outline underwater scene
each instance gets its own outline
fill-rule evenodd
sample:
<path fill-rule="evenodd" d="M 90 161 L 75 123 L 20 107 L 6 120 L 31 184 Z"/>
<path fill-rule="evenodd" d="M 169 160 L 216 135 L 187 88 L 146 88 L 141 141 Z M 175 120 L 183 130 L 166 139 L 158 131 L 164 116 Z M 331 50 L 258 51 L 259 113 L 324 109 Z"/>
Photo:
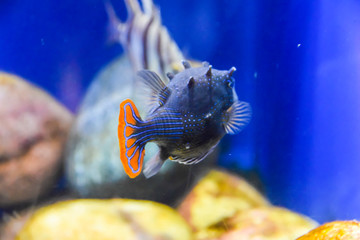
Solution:
<path fill-rule="evenodd" d="M 262 240 L 293 240 L 360 239 L 360 2 L 355 0 L 334 1 L 286 0 L 92 0 L 34 1 L 2 0 L 0 4 L 0 240 L 83 240 L 151 240 L 226 240 L 239 239 Z"/>

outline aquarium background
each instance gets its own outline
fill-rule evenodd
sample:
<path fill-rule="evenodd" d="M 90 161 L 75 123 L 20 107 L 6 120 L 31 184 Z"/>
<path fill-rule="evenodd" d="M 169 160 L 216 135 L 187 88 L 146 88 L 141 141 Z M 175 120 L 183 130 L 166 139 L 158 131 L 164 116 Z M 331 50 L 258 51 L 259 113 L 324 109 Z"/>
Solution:
<path fill-rule="evenodd" d="M 303 0 L 241 0 L 237 1 L 213 0 L 175 0 L 171 1 L 154 0 L 161 10 L 163 22 L 186 56 L 199 60 L 206 60 L 219 69 L 228 69 L 233 66 L 237 67 L 236 78 L 236 88 L 240 99 L 250 102 L 253 108 L 253 121 L 241 134 L 226 137 L 222 144 L 222 151 L 219 164 L 229 169 L 245 173 L 254 171 L 262 181 L 264 192 L 274 204 L 284 206 L 307 215 L 321 222 L 337 219 L 360 219 L 360 109 L 360 2 L 353 0 L 336 1 L 322 0 L 317 1 Z M 99 70 L 123 52 L 121 46 L 108 41 L 106 15 L 103 1 L 95 0 L 32 1 L 4 0 L 0 2 L 0 70 L 10 72 L 24 77 L 52 94 L 75 113 L 92 79 Z M 126 15 L 123 2 L 118 0 L 112 2 L 120 18 L 125 19 Z"/>

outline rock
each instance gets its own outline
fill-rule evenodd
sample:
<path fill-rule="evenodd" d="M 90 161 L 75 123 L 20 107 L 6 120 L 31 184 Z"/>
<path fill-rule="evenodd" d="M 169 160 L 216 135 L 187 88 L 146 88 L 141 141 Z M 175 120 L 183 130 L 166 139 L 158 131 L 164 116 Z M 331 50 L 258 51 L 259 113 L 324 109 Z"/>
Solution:
<path fill-rule="evenodd" d="M 112 240 L 120 239 L 124 240 L 137 239 L 154 239 L 185 240 L 192 239 L 192 234 L 190 228 L 182 217 L 173 209 L 165 205 L 149 201 L 118 199 L 110 200 L 76 200 L 60 202 L 40 209 L 31 217 L 17 237 L 18 240 L 53 240 L 57 239 L 68 240 L 82 239 L 91 240 Z"/>
<path fill-rule="evenodd" d="M 73 196 L 63 193 L 64 194 L 49 197 L 44 199 L 44 200 L 28 207 L 18 210 L 13 209 L 3 214 L 2 221 L 0 221 L 0 232 L 1 240 L 14 240 L 21 230 L 26 223 L 35 212 L 40 208 L 54 203 L 66 201 L 73 200 Z"/>
<path fill-rule="evenodd" d="M 123 56 L 111 63 L 95 78 L 86 95 L 71 132 L 67 146 L 66 161 L 66 173 L 69 184 L 73 190 L 83 197 L 99 198 L 116 197 L 153 200 L 169 204 L 173 204 L 180 197 L 184 195 L 194 180 L 207 171 L 207 166 L 212 165 L 216 158 L 216 151 L 201 163 L 194 166 L 187 166 L 167 161 L 159 173 L 150 179 L 146 179 L 142 174 L 135 179 L 130 179 L 126 174 L 121 164 L 117 135 L 118 116 L 120 103 L 127 98 L 134 99 L 135 88 L 134 83 L 134 73 L 127 57 Z M 146 145 L 145 162 L 157 152 L 157 146 L 151 143 Z M 135 99 L 135 104 L 139 106 L 140 114 L 145 114 L 140 100 Z"/>
<path fill-rule="evenodd" d="M 0 229 L 0 235 L 2 240 L 14 240 L 27 221 L 33 213 L 35 211 L 32 209 L 20 213 L 14 214 L 12 215 L 14 216 L 5 216 L 4 218 L 4 222 L 1 224 Z"/>
<path fill-rule="evenodd" d="M 62 165 L 61 157 L 64 143 L 72 121 L 72 114 L 47 94 L 38 88 L 26 82 L 22 79 L 16 76 L 4 73 L 0 73 L 0 117 L 1 121 L 0 136 L 0 206 L 5 207 L 32 201 L 39 198 L 50 190 L 57 178 L 57 176 Z"/>
<path fill-rule="evenodd" d="M 180 213 L 188 222 L 194 231 L 206 233 L 210 235 L 219 235 L 220 232 L 213 226 L 221 225 L 224 220 L 244 211 L 257 207 L 268 206 L 269 204 L 267 200 L 249 184 L 243 179 L 225 172 L 216 170 L 212 170 L 197 184 L 180 205 L 178 209 Z"/>
<path fill-rule="evenodd" d="M 292 240 L 318 225 L 315 222 L 305 217 L 282 208 L 272 207 L 268 201 L 254 188 L 243 179 L 239 177 L 223 171 L 216 170 L 212 170 L 197 184 L 180 205 L 178 209 L 180 213 L 187 221 L 194 231 L 195 239 L 200 240 L 213 240 L 217 239 L 222 240 L 240 239 L 267 240 Z"/>
<path fill-rule="evenodd" d="M 317 223 L 310 219 L 286 209 L 277 207 L 263 207 L 252 209 L 236 214 L 230 218 L 225 220 L 222 224 L 226 232 L 220 235 L 219 240 L 235 240 L 239 239 L 256 240 L 293 240 L 317 226 Z"/>
<path fill-rule="evenodd" d="M 360 222 L 356 221 L 336 221 L 328 223 L 327 223 L 318 227 L 314 229 L 308 233 L 298 238 L 297 240 L 329 240 L 333 239 L 340 240 L 351 240 L 360 239 Z"/>

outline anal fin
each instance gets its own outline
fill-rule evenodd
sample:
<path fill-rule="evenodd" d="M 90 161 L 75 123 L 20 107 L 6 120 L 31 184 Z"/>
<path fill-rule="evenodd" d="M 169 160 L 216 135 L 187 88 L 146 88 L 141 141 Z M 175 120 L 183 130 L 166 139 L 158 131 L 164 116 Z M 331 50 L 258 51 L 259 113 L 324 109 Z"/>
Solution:
<path fill-rule="evenodd" d="M 143 173 L 146 178 L 149 178 L 153 176 L 159 172 L 164 162 L 164 160 L 162 160 L 160 156 L 161 156 L 160 151 L 146 163 L 145 166 Z"/>
<path fill-rule="evenodd" d="M 218 142 L 207 151 L 203 153 L 198 156 L 194 157 L 185 158 L 177 156 L 170 157 L 172 158 L 170 159 L 181 164 L 188 165 L 196 164 L 200 162 L 205 159 L 208 155 L 212 153 L 218 144 L 220 142 Z"/>

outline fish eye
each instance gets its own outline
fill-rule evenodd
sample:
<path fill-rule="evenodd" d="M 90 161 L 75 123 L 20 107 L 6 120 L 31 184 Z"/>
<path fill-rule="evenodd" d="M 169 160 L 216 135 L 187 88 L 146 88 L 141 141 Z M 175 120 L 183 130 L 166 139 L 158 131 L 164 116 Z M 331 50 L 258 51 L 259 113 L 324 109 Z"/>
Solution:
<path fill-rule="evenodd" d="M 234 86 L 234 82 L 235 84 L 234 79 L 231 78 L 227 80 L 227 83 L 228 87 L 233 88 Z"/>

